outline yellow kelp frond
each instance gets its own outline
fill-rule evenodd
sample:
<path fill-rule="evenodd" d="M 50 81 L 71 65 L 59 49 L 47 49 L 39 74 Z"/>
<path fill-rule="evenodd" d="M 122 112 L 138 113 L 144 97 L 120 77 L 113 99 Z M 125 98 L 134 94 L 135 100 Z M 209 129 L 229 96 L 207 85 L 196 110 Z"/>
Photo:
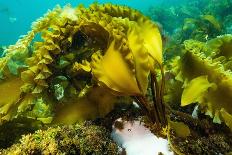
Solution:
<path fill-rule="evenodd" d="M 35 93 L 41 93 L 43 89 L 43 88 L 47 88 L 48 86 L 47 82 L 45 80 L 52 75 L 51 71 L 48 68 L 45 61 L 43 62 L 40 61 L 38 65 L 36 66 L 31 67 L 27 70 L 21 73 L 21 77 L 22 79 L 25 83 L 23 87 L 22 86 L 22 91 L 27 92 L 33 91 L 31 92 Z M 35 87 L 29 87 L 33 89 L 26 89 L 29 88 L 28 85 L 28 84 Z"/>
<path fill-rule="evenodd" d="M 4 120 L 7 121 L 11 120 L 13 115 L 17 115 L 14 113 L 17 112 L 14 108 L 15 108 L 16 104 L 15 106 L 16 103 L 20 98 L 21 93 L 20 88 L 21 87 L 23 83 L 20 78 L 15 77 L 12 77 L 12 78 L 1 82 L 0 85 L 0 125 Z"/>
<path fill-rule="evenodd" d="M 132 21 L 136 21 L 136 22 L 141 18 L 145 19 L 143 20 L 147 20 L 149 19 L 144 16 L 138 11 L 128 7 L 124 6 L 114 5 L 110 3 L 109 3 L 102 5 L 98 5 L 97 3 L 93 3 L 95 4 L 90 5 L 90 10 L 94 10 L 94 11 L 106 14 L 108 14 L 113 17 L 115 17 L 130 18 L 128 19 Z"/>
<path fill-rule="evenodd" d="M 2 57 L 4 58 L 0 58 L 0 79 L 4 79 L 4 77 L 6 73 L 5 73 L 7 66 L 7 64 L 10 59 L 9 57 Z"/>
<path fill-rule="evenodd" d="M 214 58 L 214 59 L 222 56 L 226 58 L 227 60 L 231 58 L 232 56 L 232 36 L 231 34 L 227 34 L 227 35 L 218 36 L 218 37 L 207 42 L 207 45 L 213 50 L 212 54 L 212 58 Z"/>
<path fill-rule="evenodd" d="M 215 37 L 218 35 L 223 34 L 221 24 L 213 15 L 201 15 L 198 17 L 190 18 L 186 18 L 184 21 L 184 23 L 182 29 L 182 34 L 185 34 L 186 32 L 186 35 L 180 35 L 182 36 L 181 40 L 191 39 L 189 38 L 201 41 L 206 41 Z"/>
<path fill-rule="evenodd" d="M 192 103 L 201 102 L 202 98 L 205 94 L 205 93 L 209 88 L 214 87 L 215 87 L 215 84 L 209 82 L 207 78 L 207 76 L 199 76 L 199 77 L 192 79 L 185 87 L 182 95 L 181 102 L 181 106 L 185 106 Z"/>
<path fill-rule="evenodd" d="M 226 112 L 224 108 L 223 107 L 220 111 L 221 116 L 223 120 L 230 129 L 232 132 L 232 115 L 227 112 Z"/>
<path fill-rule="evenodd" d="M 184 82 L 183 84 L 185 89 L 182 95 L 182 107 L 191 103 L 197 102 L 202 110 L 206 114 L 212 117 L 214 122 L 219 123 L 224 120 L 226 124 L 229 124 L 227 119 L 222 118 L 221 109 L 222 109 L 230 115 L 232 114 L 231 102 L 232 98 L 232 74 L 230 70 L 225 70 L 224 66 L 219 63 L 214 61 L 211 57 L 206 57 L 203 51 L 199 52 L 194 52 L 198 50 L 188 49 L 180 60 L 178 77 L 179 75 Z M 210 50 L 210 48 L 207 49 Z"/>
<path fill-rule="evenodd" d="M 187 51 L 182 58 L 180 64 L 180 69 L 178 75 L 180 78 L 178 79 L 183 79 L 183 83 L 187 78 L 187 81 L 189 81 L 199 76 L 206 75 L 208 75 L 208 78 L 211 83 L 211 77 L 215 76 L 214 75 L 214 74 L 219 66 L 215 63 L 216 64 L 211 64 L 212 60 L 211 60 L 207 58 L 201 53 L 195 54 L 192 52 Z"/>
<path fill-rule="evenodd" d="M 18 106 L 17 111 L 19 114 L 20 114 L 24 112 L 29 108 L 31 108 L 31 105 L 35 104 L 34 103 L 35 97 L 33 95 L 29 94 L 27 94 L 22 100 Z"/>
<path fill-rule="evenodd" d="M 79 63 L 75 62 L 73 66 L 73 71 L 76 72 L 82 70 L 86 72 L 90 72 L 91 71 L 91 67 L 90 63 L 86 60 L 82 60 L 82 63 Z"/>
<path fill-rule="evenodd" d="M 1 101 L 0 102 L 0 106 L 3 106 L 1 105 L 12 103 L 18 99 L 20 95 L 20 88 L 23 82 L 19 79 L 21 78 L 11 78 L 11 79 L 3 81 L 0 84 L 0 97 Z"/>
<path fill-rule="evenodd" d="M 26 68 L 27 68 L 26 61 L 26 59 L 29 55 L 29 51 L 27 48 L 26 50 L 19 52 L 10 52 L 12 53 L 6 52 L 6 56 L 0 58 L 0 80 L 2 79 L 6 79 L 12 75 L 17 76 L 19 76 L 20 72 Z"/>
<path fill-rule="evenodd" d="M 88 100 L 92 103 L 96 104 L 98 113 L 99 116 L 102 117 L 106 116 L 109 112 L 113 110 L 114 106 L 115 105 L 117 100 L 116 101 L 116 96 L 114 95 L 107 89 L 103 87 L 92 87 L 89 91 L 86 96 L 87 96 Z M 99 97 L 100 96 L 102 97 Z"/>
<path fill-rule="evenodd" d="M 190 51 L 194 53 L 202 53 L 206 56 L 208 56 L 212 53 L 209 49 L 205 44 L 206 43 L 195 40 L 189 39 L 191 40 L 188 40 L 184 41 L 185 52 L 186 51 Z"/>
<path fill-rule="evenodd" d="M 186 18 L 185 17 L 184 22 L 182 29 L 185 31 L 189 29 L 190 29 L 191 25 L 193 25 L 198 21 L 196 19 L 190 18 Z"/>
<path fill-rule="evenodd" d="M 140 32 L 144 39 L 144 45 L 147 49 L 151 57 L 160 64 L 162 64 L 163 59 L 162 52 L 162 41 L 160 33 L 158 27 L 154 24 L 153 24 L 149 21 L 145 21 L 147 22 L 143 22 L 140 24 L 141 28 Z"/>
<path fill-rule="evenodd" d="M 168 72 L 170 72 L 174 75 L 176 80 L 183 82 L 183 81 L 182 77 L 178 77 L 178 73 L 180 73 L 181 60 L 180 62 L 181 58 L 180 56 L 177 56 L 175 57 L 171 60 L 170 61 L 165 67 L 168 68 L 166 69 L 170 71 Z"/>
<path fill-rule="evenodd" d="M 71 100 L 68 101 L 68 103 L 64 103 L 57 106 L 56 116 L 55 117 L 53 123 L 58 123 L 71 124 L 82 121 L 96 118 L 97 117 L 103 117 L 110 112 L 113 108 L 116 101 L 116 96 L 115 96 L 108 91 L 109 90 L 104 88 L 96 86 L 98 87 L 93 87 L 89 89 L 85 96 L 83 96 L 80 98 L 75 98 Z"/>
<path fill-rule="evenodd" d="M 179 81 L 174 79 L 175 78 L 169 77 L 171 78 L 165 79 L 167 80 L 165 84 L 165 88 L 164 101 L 165 103 L 171 106 L 171 107 L 176 109 L 179 108 L 179 107 L 181 103 L 181 98 L 183 90 L 183 86 L 182 88 L 183 83 Z M 166 77 L 170 74 L 170 73 L 166 73 Z M 172 76 L 174 76 L 173 74 Z"/>
<path fill-rule="evenodd" d="M 214 27 L 216 29 L 219 31 L 220 31 L 221 27 L 221 26 L 219 22 L 214 16 L 210 15 L 203 15 L 201 18 L 211 23 Z"/>
<path fill-rule="evenodd" d="M 102 56 L 98 53 L 94 54 L 92 57 L 92 72 L 95 77 L 96 77 L 98 81 L 104 84 L 111 89 L 119 93 L 130 95 L 132 95 L 141 94 L 140 90 L 139 90 L 135 75 L 132 71 L 132 70 L 125 61 L 122 55 L 118 49 L 115 49 L 115 41 L 113 41 L 110 45 L 106 52 L 104 56 Z"/>
<path fill-rule="evenodd" d="M 149 54 L 147 50 L 143 45 L 143 41 L 141 37 L 142 36 L 138 36 L 139 30 L 135 28 L 131 28 L 133 29 L 129 31 L 128 36 L 129 47 L 130 47 L 134 59 L 135 69 L 136 78 L 138 85 L 139 83 L 139 87 L 143 94 L 146 94 L 148 86 L 148 76 L 150 72 L 149 58 Z"/>
<path fill-rule="evenodd" d="M 118 24 L 119 24 L 116 29 L 120 29 L 121 25 L 124 30 L 125 28 L 124 32 L 127 32 L 127 30 L 130 26 L 131 25 L 137 24 L 139 27 L 141 36 L 144 40 L 144 45 L 148 50 L 148 51 L 152 58 L 160 64 L 162 63 L 162 41 L 160 33 L 158 28 L 156 24 L 150 21 L 147 17 L 143 16 L 140 12 L 137 11 L 127 7 L 114 5 L 110 4 L 98 5 L 96 3 L 90 6 L 90 10 L 94 10 L 100 12 L 104 15 L 104 14 L 111 15 L 107 17 L 109 21 L 111 20 L 113 24 L 115 20 L 116 20 Z M 109 32 L 112 31 L 112 26 L 114 27 L 114 25 L 110 25 L 102 24 L 106 22 L 104 21 L 103 21 L 98 23 L 102 25 L 102 26 L 106 28 Z M 113 28 L 113 33 L 116 38 L 121 37 L 114 33 L 115 29 Z M 126 19 L 119 19 L 114 17 L 120 17 Z"/>
<path fill-rule="evenodd" d="M 53 123 L 56 124 L 60 124 L 58 123 L 65 124 L 72 124 L 76 122 L 82 122 L 85 120 L 93 119 L 99 116 L 98 113 L 98 106 L 93 103 L 92 103 L 85 98 L 79 98 L 81 99 L 72 100 L 67 104 L 57 105 L 56 111 L 56 115 L 54 117 Z"/>
<path fill-rule="evenodd" d="M 25 107 L 21 106 L 23 111 L 21 114 L 22 115 L 25 117 L 30 118 L 36 120 L 38 120 L 44 123 L 45 124 L 51 123 L 52 119 L 53 119 L 52 114 L 52 107 L 54 103 L 53 104 L 52 99 L 49 99 L 49 97 L 45 95 L 43 96 L 38 96 L 33 98 L 32 96 L 26 96 L 20 105 L 22 105 L 24 101 L 24 104 L 27 104 L 27 106 L 31 106 L 30 109 L 30 111 L 26 111 Z"/>
<path fill-rule="evenodd" d="M 169 120 L 169 122 L 168 120 L 169 130 L 173 130 L 175 132 L 176 136 L 183 138 L 185 138 L 190 135 L 190 130 L 188 126 L 184 123 L 182 122 L 178 122 Z"/>

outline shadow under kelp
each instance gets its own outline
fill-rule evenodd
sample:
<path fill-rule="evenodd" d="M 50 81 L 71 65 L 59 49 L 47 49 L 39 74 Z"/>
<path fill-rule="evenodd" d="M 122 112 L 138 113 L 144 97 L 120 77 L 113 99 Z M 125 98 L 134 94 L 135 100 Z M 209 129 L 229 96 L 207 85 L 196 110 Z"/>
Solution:
<path fill-rule="evenodd" d="M 16 143 L 18 143 L 20 138 L 24 135 L 31 133 L 32 133 L 40 128 L 42 128 L 42 124 L 38 121 L 37 122 L 32 119 L 29 119 L 19 118 L 15 120 L 14 121 L 5 123 L 5 124 L 0 126 L 0 147 L 1 149 L 5 149 Z"/>

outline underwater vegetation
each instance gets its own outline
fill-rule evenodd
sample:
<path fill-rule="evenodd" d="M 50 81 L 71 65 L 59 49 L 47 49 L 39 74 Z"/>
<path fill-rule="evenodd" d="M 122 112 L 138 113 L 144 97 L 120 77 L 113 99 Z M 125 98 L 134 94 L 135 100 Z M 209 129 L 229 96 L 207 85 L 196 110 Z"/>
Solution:
<path fill-rule="evenodd" d="M 204 112 L 211 117 L 212 117 L 214 122 L 218 123 L 225 122 L 228 127 L 232 129 L 231 118 L 231 96 L 232 88 L 231 83 L 231 79 L 232 75 L 231 70 L 231 55 L 232 35 L 223 35 L 209 41 L 205 43 L 194 40 L 186 40 L 184 43 L 183 52 L 180 59 L 179 55 L 172 61 L 171 65 L 174 69 L 170 71 L 175 75 L 175 80 L 178 81 L 176 85 L 182 85 L 182 90 L 181 97 L 181 106 L 186 106 L 192 103 L 199 103 L 202 112 Z M 174 99 L 170 99 L 170 101 Z"/>
<path fill-rule="evenodd" d="M 225 34 L 204 42 L 199 42 L 201 41 L 191 39 L 189 40 L 185 40 L 183 44 L 178 45 L 178 54 L 165 64 L 166 72 L 166 85 L 164 97 L 164 102 L 170 106 L 172 111 L 170 115 L 168 136 L 170 141 L 170 144 L 174 151 L 180 154 L 192 154 L 196 152 L 199 154 L 204 154 L 210 150 L 212 150 L 211 154 L 215 154 L 216 152 L 225 154 L 231 151 L 231 146 L 232 116 L 232 111 L 231 102 L 232 98 L 231 94 L 232 90 L 231 54 L 232 44 L 232 34 Z M 192 143 L 192 138 L 199 143 Z M 210 147 L 214 144 L 214 148 Z M 202 125 L 200 121 L 204 122 Z"/>
<path fill-rule="evenodd" d="M 158 28 L 154 23 L 137 11 L 131 9 L 126 7 L 115 6 L 110 4 L 102 5 L 92 4 L 89 9 L 81 6 L 74 8 L 67 6 L 62 9 L 58 5 L 54 10 L 50 11 L 43 17 L 34 22 L 30 31 L 14 45 L 10 46 L 6 49 L 6 56 L 0 59 L 1 68 L 0 72 L 1 76 L 1 100 L 0 117 L 1 123 L 20 117 L 32 118 L 40 121 L 44 123 L 61 122 L 71 123 L 77 120 L 93 118 L 99 115 L 103 116 L 111 110 L 117 96 L 136 96 L 138 100 L 142 100 L 146 93 L 149 83 L 148 77 L 151 71 L 155 75 L 155 64 L 158 68 L 162 68 L 162 43 Z M 152 111 L 145 101 L 141 102 L 142 107 L 151 119 L 158 118 L 157 116 L 164 115 L 163 107 L 160 107 L 162 114 L 155 114 L 156 111 Z M 162 102 L 160 96 L 162 92 L 163 82 L 162 82 L 160 91 L 156 82 L 157 102 Z M 39 32 L 41 37 L 41 41 L 32 42 L 33 39 Z M 74 109 L 86 109 L 85 113 L 80 114 Z M 160 121 L 164 118 L 160 117 Z"/>
<path fill-rule="evenodd" d="M 1 151 L 4 155 L 10 152 L 18 153 L 22 151 L 29 154 L 54 154 L 58 153 L 83 154 L 118 154 L 117 146 L 110 138 L 108 128 L 112 128 L 113 119 L 103 127 L 82 123 L 87 120 L 104 121 L 110 114 L 120 117 L 125 108 L 121 108 L 121 112 L 112 111 L 116 106 L 137 104 L 142 114 L 142 120 L 151 131 L 157 135 L 167 138 L 173 151 L 178 154 L 205 154 L 210 150 L 212 154 L 224 154 L 232 152 L 232 102 L 232 37 L 230 29 L 232 18 L 230 11 L 232 5 L 231 1 L 225 0 L 210 3 L 206 0 L 201 3 L 197 0 L 182 6 L 150 8 L 149 16 L 155 21 L 153 21 L 138 11 L 128 7 L 109 4 L 102 5 L 95 3 L 86 8 L 82 5 L 75 7 L 68 5 L 62 8 L 58 6 L 48 12 L 32 24 L 31 30 L 13 45 L 0 49 L 0 130 L 4 132 L 7 127 L 15 127 L 20 136 L 16 135 L 12 138 L 1 137 L 1 143 L 8 140 L 8 144 L 3 147 L 13 146 Z M 138 110 L 134 115 L 134 119 L 138 117 Z M 192 139 L 199 142 L 193 144 Z M 21 134 L 28 134 L 21 138 Z"/>
<path fill-rule="evenodd" d="M 174 43 L 177 39 L 179 44 L 188 39 L 193 39 L 201 41 L 206 41 L 210 39 L 214 38 L 219 35 L 232 33 L 231 28 L 231 16 L 232 2 L 229 0 L 214 1 L 206 0 L 201 1 L 195 0 L 190 2 L 174 6 L 153 6 L 148 10 L 146 14 L 151 17 L 155 21 L 160 23 L 163 30 L 164 35 L 169 36 L 168 38 L 172 41 L 172 39 Z"/>
<path fill-rule="evenodd" d="M 108 138 L 110 134 L 102 127 L 91 125 L 86 124 L 76 124 L 68 126 L 60 126 L 49 128 L 46 130 L 38 130 L 32 134 L 25 135 L 21 138 L 19 143 L 13 145 L 0 153 L 4 154 L 15 154 L 13 155 L 24 154 L 110 154 L 114 155 L 118 154 L 118 148 L 115 142 Z"/>
<path fill-rule="evenodd" d="M 5 47 L 0 47 L 0 57 L 3 57 L 4 55 L 4 53 Z"/>
<path fill-rule="evenodd" d="M 232 2 L 227 0 L 211 2 L 206 0 L 204 1 L 192 1 L 183 5 L 171 6 L 172 7 L 157 6 L 151 7 L 147 13 L 152 19 L 160 23 L 160 26 L 163 30 L 162 34 L 165 46 L 164 51 L 165 84 L 164 103 L 170 106 L 171 113 L 170 114 L 168 137 L 171 146 L 177 154 L 204 154 L 214 150 L 211 154 L 218 152 L 225 154 L 231 151 L 230 141 L 232 128 L 231 97 L 232 92 L 231 79 L 232 75 L 231 68 L 231 55 L 232 47 L 230 26 L 231 27 L 231 13 Z M 213 125 L 200 125 L 200 121 L 204 121 L 207 117 L 207 124 L 211 121 L 215 123 Z M 210 145 L 219 142 L 221 147 L 215 145 L 212 149 L 207 144 L 207 140 L 211 141 Z M 199 142 L 196 144 L 191 144 L 192 138 Z M 198 135 L 200 132 L 205 134 Z M 224 131 L 225 125 L 227 129 Z M 222 137 L 230 137 L 225 139 Z"/>

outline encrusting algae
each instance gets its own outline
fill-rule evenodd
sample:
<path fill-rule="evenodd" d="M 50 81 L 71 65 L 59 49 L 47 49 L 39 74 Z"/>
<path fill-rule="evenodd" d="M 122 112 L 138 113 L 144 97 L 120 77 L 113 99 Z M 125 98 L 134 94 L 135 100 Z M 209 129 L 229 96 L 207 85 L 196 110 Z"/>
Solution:
<path fill-rule="evenodd" d="M 109 138 L 109 133 L 103 128 L 98 126 L 85 124 L 74 124 L 74 125 L 58 127 L 49 128 L 46 130 L 38 130 L 32 134 L 25 135 L 21 138 L 19 143 L 15 144 L 10 147 L 6 149 L 1 151 L 1 154 L 12 154 L 16 155 L 27 154 L 110 154 L 115 155 L 119 154 L 117 144 L 110 139 Z"/>

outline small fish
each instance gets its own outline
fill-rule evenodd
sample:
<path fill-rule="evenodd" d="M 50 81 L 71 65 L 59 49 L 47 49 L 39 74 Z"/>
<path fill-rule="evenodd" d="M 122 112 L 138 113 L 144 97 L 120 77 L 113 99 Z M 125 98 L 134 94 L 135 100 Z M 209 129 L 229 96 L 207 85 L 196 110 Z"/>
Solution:
<path fill-rule="evenodd" d="M 10 24 L 11 23 L 13 23 L 17 21 L 17 18 L 13 17 L 9 17 Z"/>
<path fill-rule="evenodd" d="M 9 8 L 6 6 L 2 7 L 0 7 L 0 14 L 6 15 L 8 18 L 10 23 L 13 23 L 17 21 L 17 18 L 13 17 L 11 12 Z"/>

